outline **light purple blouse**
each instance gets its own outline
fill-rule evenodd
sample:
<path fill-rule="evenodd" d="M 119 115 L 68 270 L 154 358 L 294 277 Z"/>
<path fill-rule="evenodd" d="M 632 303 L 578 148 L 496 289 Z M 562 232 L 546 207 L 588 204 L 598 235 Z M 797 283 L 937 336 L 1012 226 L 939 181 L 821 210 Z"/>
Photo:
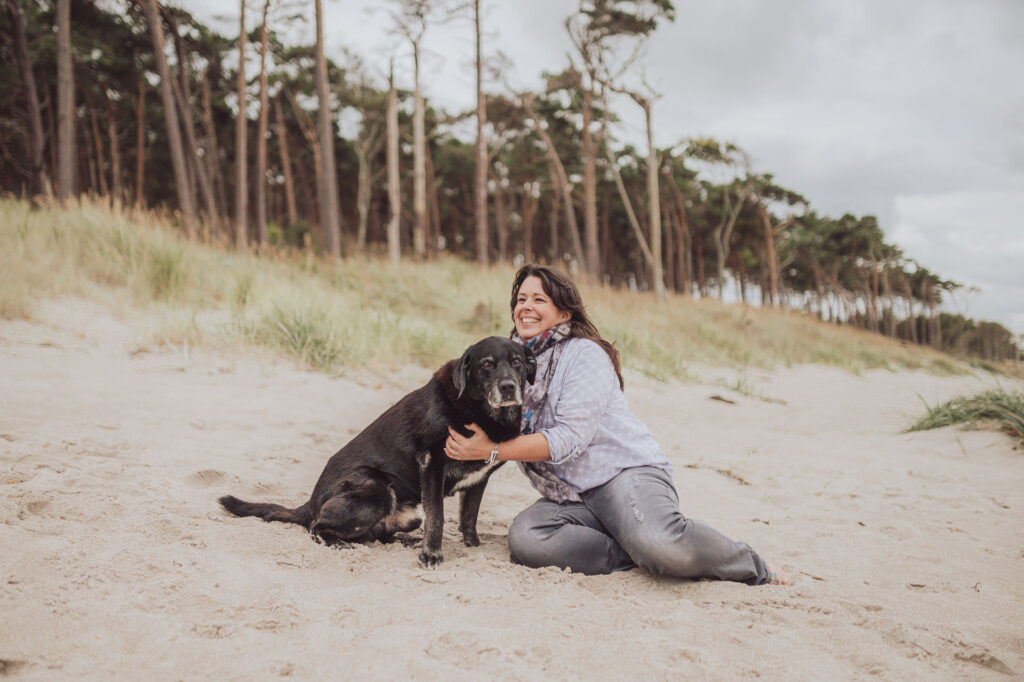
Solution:
<path fill-rule="evenodd" d="M 580 501 L 579 493 L 604 484 L 625 469 L 645 465 L 660 467 L 671 473 L 673 469 L 644 423 L 631 413 L 609 357 L 599 345 L 589 339 L 571 338 L 566 341 L 548 388 L 548 397 L 537 418 L 535 429 L 547 439 L 551 461 L 546 467 L 558 480 L 540 480 L 535 476 L 528 477 L 541 494 L 557 502 Z"/>

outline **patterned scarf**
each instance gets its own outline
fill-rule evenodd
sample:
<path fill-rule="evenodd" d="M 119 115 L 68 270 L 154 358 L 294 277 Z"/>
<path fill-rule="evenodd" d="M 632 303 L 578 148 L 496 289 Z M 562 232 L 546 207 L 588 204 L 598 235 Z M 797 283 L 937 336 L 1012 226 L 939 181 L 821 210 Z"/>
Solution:
<path fill-rule="evenodd" d="M 547 400 L 549 386 L 564 346 L 563 342 L 571 337 L 571 327 L 567 321 L 545 331 L 527 341 L 523 341 L 516 332 L 511 339 L 533 350 L 537 365 L 535 381 L 525 388 L 523 398 L 522 433 L 526 435 L 535 432 L 537 419 Z M 581 498 L 565 484 L 554 472 L 553 465 L 549 462 L 520 462 L 519 466 L 535 488 L 547 498 L 560 503 L 571 501 L 578 502 Z"/>

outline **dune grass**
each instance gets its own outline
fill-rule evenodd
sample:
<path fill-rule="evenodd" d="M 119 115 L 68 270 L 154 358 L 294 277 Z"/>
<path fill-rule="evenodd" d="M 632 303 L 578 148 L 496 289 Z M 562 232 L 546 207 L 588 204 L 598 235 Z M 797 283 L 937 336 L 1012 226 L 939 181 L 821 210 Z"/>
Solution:
<path fill-rule="evenodd" d="M 958 397 L 939 405 L 933 406 L 926 405 L 926 414 L 908 428 L 907 432 L 920 431 L 960 424 L 976 427 L 983 424 L 990 424 L 1009 434 L 1024 447 L 1024 394 L 1009 392 L 999 389 L 984 392 L 971 397 Z"/>
<path fill-rule="evenodd" d="M 254 344 L 287 352 L 314 368 L 336 373 L 352 367 L 386 369 L 411 362 L 432 368 L 484 335 L 506 335 L 511 327 L 508 304 L 514 268 L 507 266 L 482 267 L 450 256 L 422 263 L 407 261 L 396 267 L 375 256 L 354 256 L 335 262 L 297 251 L 277 251 L 254 255 L 182 239 L 168 217 L 85 200 L 66 210 L 13 199 L 0 199 L 0 317 L 30 318 L 38 301 L 61 295 L 104 299 L 124 315 L 150 315 L 160 318 L 150 340 L 155 344 Z M 921 368 L 944 374 L 962 371 L 948 356 L 865 332 L 823 323 L 803 314 L 672 296 L 659 302 L 650 294 L 625 291 L 579 281 L 591 315 L 605 336 L 616 342 L 626 367 L 660 379 L 687 378 L 697 365 L 770 367 L 806 363 L 830 364 L 853 372 L 874 368 Z"/>

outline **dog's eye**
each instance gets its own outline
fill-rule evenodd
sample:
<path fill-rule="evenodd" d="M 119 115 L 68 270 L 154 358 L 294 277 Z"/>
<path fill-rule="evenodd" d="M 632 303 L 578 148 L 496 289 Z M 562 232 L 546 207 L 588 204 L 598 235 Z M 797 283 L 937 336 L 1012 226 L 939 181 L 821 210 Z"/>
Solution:
<path fill-rule="evenodd" d="M 519 357 L 515 357 L 512 361 L 512 365 L 515 367 L 519 367 L 522 363 L 522 362 Z"/>
<path fill-rule="evenodd" d="M 481 362 L 481 367 L 485 369 L 489 369 L 493 367 L 494 365 L 494 361 L 490 359 L 486 359 Z"/>

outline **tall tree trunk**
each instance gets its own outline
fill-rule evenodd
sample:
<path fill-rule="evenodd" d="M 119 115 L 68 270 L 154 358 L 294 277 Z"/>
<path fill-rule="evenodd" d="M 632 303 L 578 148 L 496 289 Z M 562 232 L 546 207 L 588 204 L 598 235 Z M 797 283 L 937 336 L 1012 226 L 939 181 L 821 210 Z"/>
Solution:
<path fill-rule="evenodd" d="M 903 292 L 908 304 L 908 316 L 907 321 L 910 333 L 910 341 L 915 344 L 919 343 L 919 339 L 917 331 L 917 324 L 913 304 L 914 298 L 912 290 L 909 283 L 906 278 L 902 278 L 903 288 Z"/>
<path fill-rule="evenodd" d="M 381 171 L 374 169 L 373 162 L 385 141 L 385 136 L 382 132 L 377 121 L 367 126 L 365 118 L 360 132 L 353 144 L 358 164 L 357 209 L 358 216 L 357 239 L 358 250 L 362 251 L 366 247 L 370 213 L 373 196 L 373 187 L 379 178 Z"/>
<path fill-rule="evenodd" d="M 240 0 L 240 31 L 238 40 L 239 62 L 236 83 L 238 106 L 235 130 L 235 239 L 236 247 L 243 250 L 247 248 L 248 234 L 248 191 L 247 144 L 247 105 L 245 63 L 245 57 L 247 42 L 247 34 L 245 16 L 246 0 Z"/>
<path fill-rule="evenodd" d="M 269 116 L 268 82 L 266 68 L 266 59 L 268 48 L 268 40 L 267 19 L 271 0 L 265 0 L 261 20 L 260 39 L 259 112 L 257 141 L 257 160 L 255 178 L 256 188 L 256 211 L 257 233 L 258 243 L 262 246 L 268 242 L 266 194 L 267 176 L 267 132 Z"/>
<path fill-rule="evenodd" d="M 429 143 L 425 148 L 425 165 L 426 175 L 429 180 L 429 193 L 428 200 L 430 215 L 428 226 L 427 252 L 430 257 L 436 254 L 440 240 L 441 221 L 438 188 L 441 183 L 437 178 L 432 161 L 432 152 Z"/>
<path fill-rule="evenodd" d="M 634 233 L 649 270 L 653 270 L 654 256 L 642 229 L 623 181 L 615 158 L 610 147 L 607 151 L 609 164 L 622 202 L 626 211 L 628 221 Z"/>
<path fill-rule="evenodd" d="M 425 238 L 427 226 L 425 155 L 425 108 L 420 81 L 420 46 L 415 40 L 413 44 L 414 66 L 414 105 L 413 126 L 414 148 L 413 152 L 414 160 L 414 215 L 413 248 L 414 253 L 417 258 L 422 258 L 426 255 Z"/>
<path fill-rule="evenodd" d="M 749 189 L 745 187 L 738 192 L 735 204 L 733 205 L 729 188 L 723 188 L 724 201 L 725 205 L 723 217 L 713 232 L 713 239 L 716 251 L 716 275 L 718 283 L 719 300 L 724 300 L 724 281 L 725 263 L 730 251 L 731 235 L 741 211 L 750 193 Z"/>
<path fill-rule="evenodd" d="M 676 233 L 674 216 L 671 209 L 672 205 L 670 201 L 664 203 L 666 208 L 663 213 L 664 261 L 666 265 L 664 274 L 667 288 L 672 291 L 677 291 L 679 286 L 676 278 L 677 272 L 676 264 L 677 252 L 677 246 L 675 242 L 675 237 Z M 666 198 L 662 196 L 662 201 Z"/>
<path fill-rule="evenodd" d="M 677 217 L 676 224 L 678 233 L 677 240 L 679 254 L 677 280 L 679 289 L 685 292 L 686 296 L 692 296 L 693 270 L 692 241 L 684 197 L 673 176 L 671 170 L 667 170 L 665 174 L 673 195 Z"/>
<path fill-rule="evenodd" d="M 299 104 L 294 94 L 289 90 L 285 90 L 300 129 L 308 144 L 313 151 L 314 157 L 314 174 L 316 189 L 316 197 L 320 197 L 322 193 L 322 180 L 319 171 L 322 165 L 321 160 L 320 142 L 315 125 L 309 115 Z"/>
<path fill-rule="evenodd" d="M 508 236 L 507 232 L 505 204 L 505 194 L 501 186 L 500 179 L 495 176 L 495 191 L 494 195 L 497 239 L 498 245 L 498 262 L 502 263 L 506 262 Z"/>
<path fill-rule="evenodd" d="M 182 91 L 176 79 L 172 83 L 179 113 L 183 122 L 182 127 L 187 150 L 187 159 L 191 161 L 190 167 L 194 169 L 204 204 L 208 219 L 216 223 L 219 213 L 213 188 L 206 166 L 200 157 L 198 144 L 193 123 L 193 111 L 189 100 Z M 191 193 L 195 184 L 190 177 L 188 184 Z"/>
<path fill-rule="evenodd" d="M 746 270 L 741 257 L 737 257 L 736 260 L 736 266 L 738 277 L 738 290 L 740 302 L 744 304 L 747 302 L 746 297 L 747 283 Z M 762 285 L 762 305 L 764 302 L 764 288 Z"/>
<path fill-rule="evenodd" d="M 695 239 L 696 261 L 696 272 L 698 287 L 701 298 L 707 297 L 709 292 L 706 276 L 706 268 L 704 248 L 704 239 Z"/>
<path fill-rule="evenodd" d="M 287 221 L 287 226 L 292 226 L 297 222 L 298 216 L 295 193 L 295 188 L 288 142 L 287 127 L 284 119 L 280 96 L 274 98 L 274 107 L 277 130 L 276 135 L 279 145 L 279 151 L 285 182 L 284 186 Z"/>
<path fill-rule="evenodd" d="M 895 308 L 894 295 L 889 276 L 889 263 L 888 260 L 883 264 L 882 277 L 882 287 L 887 309 L 884 313 L 884 332 L 888 337 L 896 337 L 895 320 Z"/>
<path fill-rule="evenodd" d="M 480 0 L 473 0 L 476 48 L 477 120 L 477 134 L 475 150 L 476 161 L 474 191 L 475 237 L 476 259 L 481 266 L 487 266 L 489 258 L 487 195 L 488 158 L 484 133 L 486 122 L 486 101 L 483 89 L 483 73 L 480 11 Z"/>
<path fill-rule="evenodd" d="M 144 79 L 139 80 L 139 92 L 137 100 L 137 119 L 135 185 L 135 207 L 145 207 L 144 184 L 145 146 L 145 104 L 146 84 Z"/>
<path fill-rule="evenodd" d="M 103 141 L 101 136 L 98 116 L 93 101 L 83 89 L 83 97 L 89 114 L 92 134 L 96 157 L 96 161 L 97 179 L 98 183 L 97 187 L 100 195 L 105 197 L 110 195 L 105 172 L 106 161 L 103 150 Z"/>
<path fill-rule="evenodd" d="M 209 166 L 200 155 L 200 149 L 194 123 L 195 118 L 192 100 L 190 62 L 180 35 L 177 23 L 172 12 L 165 11 L 164 16 L 172 32 L 178 60 L 178 79 L 174 81 L 174 88 L 186 144 L 188 165 L 190 169 L 189 185 L 194 197 L 195 179 L 198 179 L 199 190 L 202 197 L 208 220 L 216 227 L 219 220 L 219 211 Z"/>
<path fill-rule="evenodd" d="M 123 201 L 124 199 L 121 183 L 122 177 L 119 138 L 119 132 L 117 126 L 117 118 L 113 100 L 106 98 L 107 128 L 110 148 L 111 166 L 111 192 L 114 198 L 119 201 Z"/>
<path fill-rule="evenodd" d="M 8 0 L 7 6 L 14 28 L 15 56 L 26 100 L 28 119 L 28 141 L 30 180 L 30 192 L 35 195 L 52 196 L 53 190 L 43 162 L 44 150 L 44 136 L 41 112 L 31 56 L 28 48 L 27 31 L 27 23 L 24 15 L 23 0 Z"/>
<path fill-rule="evenodd" d="M 175 94 L 179 104 L 179 111 L 186 144 L 186 165 L 188 172 L 188 178 L 191 194 L 196 197 L 196 168 L 201 162 L 196 148 L 194 130 L 191 136 L 188 135 L 193 124 L 189 63 L 174 14 L 165 7 L 157 8 L 161 10 L 161 15 L 170 31 L 177 59 L 177 78 L 175 82 Z M 207 203 L 207 213 L 211 212 Z"/>
<path fill-rule="evenodd" d="M 778 262 L 775 244 L 774 232 L 769 213 L 759 200 L 756 205 L 762 223 L 766 257 L 769 288 L 767 295 L 768 306 L 775 306 L 778 301 Z"/>
<path fill-rule="evenodd" d="M 317 134 L 316 127 L 309 115 L 299 104 L 293 92 L 289 90 L 285 90 L 297 122 L 301 131 L 313 153 L 314 158 L 313 171 L 313 177 L 315 188 L 315 203 L 307 203 L 307 206 L 316 206 L 307 213 L 318 216 L 313 222 L 322 226 L 324 222 L 319 217 L 320 208 L 319 199 L 322 195 L 324 182 L 321 176 L 320 170 L 322 166 L 321 157 L 320 140 Z M 299 172 L 305 172 L 303 168 L 299 166 Z M 326 243 L 326 239 L 322 238 L 320 243 Z M 306 187 L 300 182 L 298 187 Z"/>
<path fill-rule="evenodd" d="M 610 213 L 610 207 L 609 192 L 605 191 L 600 193 L 602 198 L 601 203 L 600 234 L 601 245 L 600 252 L 602 261 L 600 270 L 604 279 L 609 279 L 612 271 L 611 244 Z"/>
<path fill-rule="evenodd" d="M 532 108 L 532 97 L 528 97 L 523 102 L 523 106 L 527 113 L 535 123 L 535 129 L 544 144 L 548 159 L 555 172 L 555 178 L 562 197 L 561 198 L 566 222 L 575 255 L 579 263 L 585 266 L 585 256 L 580 238 L 568 177 L 553 142 L 544 127 L 541 120 Z"/>
<path fill-rule="evenodd" d="M 826 321 L 825 310 L 825 294 L 823 278 L 820 266 L 813 259 L 810 264 L 814 282 L 814 290 L 817 301 L 818 311 L 818 318 L 823 321 Z"/>
<path fill-rule="evenodd" d="M 397 92 L 394 84 L 393 63 L 389 72 L 389 88 L 387 100 L 387 168 L 389 207 L 389 219 L 387 229 L 387 239 L 389 259 L 393 265 L 399 265 L 401 256 L 400 235 L 401 201 L 400 192 L 399 157 L 399 138 L 397 100 Z"/>
<path fill-rule="evenodd" d="M 220 171 L 220 153 L 213 119 L 210 88 L 207 76 L 208 68 L 201 79 L 201 93 L 206 150 L 205 159 L 207 166 L 207 176 L 212 179 L 218 207 L 224 207 L 225 213 L 228 206 L 224 179 Z M 219 238 L 221 234 L 223 217 L 219 208 L 213 222 L 214 235 Z"/>
<path fill-rule="evenodd" d="M 582 153 L 584 165 L 583 184 L 584 233 L 585 269 L 594 280 L 598 280 L 600 262 L 598 244 L 596 185 L 596 144 L 591 130 L 593 117 L 593 77 L 590 78 L 590 87 L 581 87 L 584 98 L 582 140 Z"/>
<path fill-rule="evenodd" d="M 79 154 L 77 174 L 79 193 L 98 194 L 97 166 L 90 126 L 86 125 L 79 130 L 80 137 L 78 141 L 79 147 L 83 152 Z M 87 115 L 90 109 L 86 102 L 85 106 Z M 83 171 L 87 182 L 82 182 Z M 79 90 L 84 94 L 84 89 Z"/>
<path fill-rule="evenodd" d="M 188 181 L 185 159 L 173 88 L 173 81 L 166 59 L 163 34 L 157 7 L 156 0 L 141 0 L 152 37 L 157 67 L 160 79 L 160 89 L 165 118 L 179 204 L 188 238 L 193 239 L 196 234 L 196 214 L 194 201 Z"/>
<path fill-rule="evenodd" d="M 367 239 L 368 216 L 372 190 L 371 184 L 372 174 L 369 157 L 370 153 L 364 133 L 353 145 L 357 160 L 358 169 L 357 188 L 357 198 L 356 202 L 358 218 L 357 233 L 357 249 L 362 252 L 365 248 Z"/>
<path fill-rule="evenodd" d="M 321 219 L 326 234 L 328 253 L 336 258 L 341 256 L 341 233 L 337 175 L 334 151 L 334 133 L 323 36 L 323 21 L 322 0 L 315 0 L 316 22 L 316 88 L 318 100 L 318 129 L 321 151 L 322 192 L 320 197 Z"/>
<path fill-rule="evenodd" d="M 657 151 L 654 145 L 652 121 L 652 105 L 650 100 L 634 95 L 634 98 L 643 109 L 645 114 L 646 132 L 648 145 L 647 168 L 647 184 L 650 239 L 652 262 L 651 272 L 656 298 L 662 298 L 666 297 L 663 268 L 662 249 L 662 239 L 659 176 L 658 168 L 659 162 Z"/>
<path fill-rule="evenodd" d="M 56 178 L 58 174 L 57 143 L 58 138 L 56 122 L 55 108 L 56 104 L 52 97 L 47 96 L 40 102 L 45 120 L 45 125 L 47 132 L 47 137 L 51 142 L 45 146 L 49 148 L 48 168 L 48 174 L 51 179 Z M 56 187 L 54 187 L 54 195 L 56 196 Z M 48 155 L 44 151 L 44 156 Z"/>
<path fill-rule="evenodd" d="M 58 167 L 58 198 L 63 204 L 76 193 L 75 180 L 75 163 L 76 155 L 74 109 L 74 89 L 71 44 L 70 0 L 57 0 L 56 6 L 57 42 L 57 64 L 58 136 L 57 145 Z"/>
<path fill-rule="evenodd" d="M 869 319 L 871 323 L 871 330 L 876 333 L 880 333 L 879 312 L 879 307 L 878 303 L 879 295 L 879 271 L 876 253 L 876 245 L 872 243 L 870 246 L 870 250 L 872 258 L 871 263 L 871 283 L 869 291 Z"/>
<path fill-rule="evenodd" d="M 522 220 L 524 235 L 524 262 L 529 263 L 533 262 L 534 255 L 533 251 L 534 227 L 535 219 L 539 203 L 539 196 L 536 196 L 531 186 L 524 187 L 523 198 Z"/>
<path fill-rule="evenodd" d="M 559 239 L 559 213 L 562 194 L 560 193 L 557 172 L 553 164 L 549 163 L 549 172 L 551 177 L 552 187 L 552 206 L 549 215 L 549 244 L 551 256 L 551 263 L 558 264 L 561 258 Z"/>

